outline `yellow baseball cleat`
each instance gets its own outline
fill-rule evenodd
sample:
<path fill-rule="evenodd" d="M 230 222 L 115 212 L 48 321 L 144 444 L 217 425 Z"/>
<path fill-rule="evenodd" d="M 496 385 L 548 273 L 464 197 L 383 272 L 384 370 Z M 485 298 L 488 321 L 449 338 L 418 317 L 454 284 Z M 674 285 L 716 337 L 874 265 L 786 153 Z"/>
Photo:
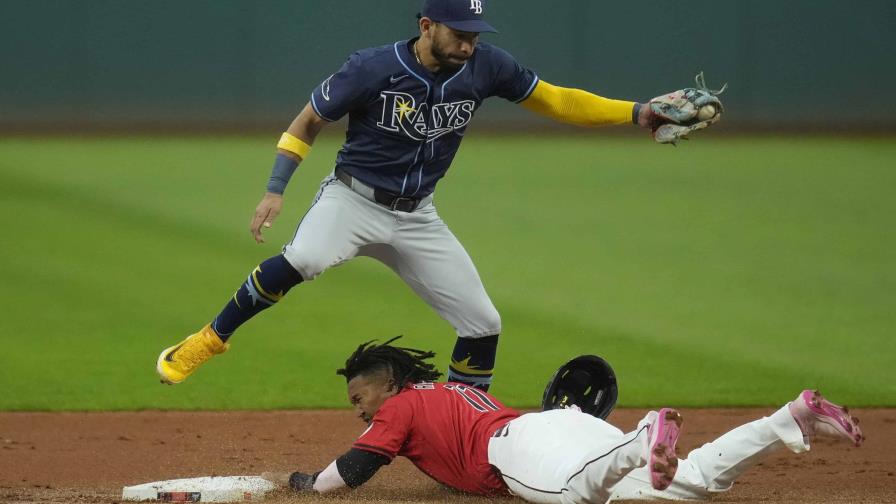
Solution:
<path fill-rule="evenodd" d="M 209 324 L 177 345 L 165 349 L 160 355 L 157 361 L 157 371 L 163 383 L 172 384 L 177 384 L 182 382 L 189 376 L 201 365 L 215 355 L 223 353 L 229 349 L 229 344 L 223 342 L 220 338 L 211 328 Z"/>

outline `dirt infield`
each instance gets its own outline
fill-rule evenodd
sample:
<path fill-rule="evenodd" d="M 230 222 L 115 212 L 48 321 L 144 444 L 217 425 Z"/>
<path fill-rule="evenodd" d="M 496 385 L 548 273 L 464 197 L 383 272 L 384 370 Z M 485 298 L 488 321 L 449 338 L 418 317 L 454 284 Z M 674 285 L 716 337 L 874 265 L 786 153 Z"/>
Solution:
<path fill-rule="evenodd" d="M 118 503 L 122 486 L 173 478 L 214 475 L 258 474 L 266 470 L 318 470 L 344 451 L 364 427 L 350 411 L 284 411 L 270 412 L 11 413 L 0 413 L 0 502 L 51 502 Z M 714 496 L 713 502 L 829 503 L 833 502 L 896 503 L 896 409 L 871 409 L 856 411 L 868 440 L 861 449 L 821 439 L 807 455 L 779 452 L 741 479 L 730 492 Z M 488 500 L 456 494 L 425 477 L 401 458 L 378 473 L 368 485 L 347 495 L 325 498 L 277 494 L 264 501 L 273 503 L 334 501 L 359 502 L 449 502 L 484 503 Z M 686 422 L 680 446 L 682 454 L 732 427 L 772 412 L 770 408 L 738 409 L 682 410 Z M 625 430 L 633 427 L 646 411 L 637 409 L 616 410 L 609 420 Z M 502 502 L 523 502 L 506 498 Z"/>

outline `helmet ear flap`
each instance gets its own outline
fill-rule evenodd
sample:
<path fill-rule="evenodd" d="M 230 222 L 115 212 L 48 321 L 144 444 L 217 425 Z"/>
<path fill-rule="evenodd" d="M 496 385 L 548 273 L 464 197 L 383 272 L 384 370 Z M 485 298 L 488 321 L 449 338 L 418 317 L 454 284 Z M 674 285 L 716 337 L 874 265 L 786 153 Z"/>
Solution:
<path fill-rule="evenodd" d="M 603 359 L 594 355 L 583 355 L 571 360 L 559 368 L 548 382 L 543 395 L 542 404 L 542 411 L 565 408 L 576 406 L 583 412 L 605 420 L 615 407 L 618 396 L 618 388 L 615 373 L 610 365 Z"/>

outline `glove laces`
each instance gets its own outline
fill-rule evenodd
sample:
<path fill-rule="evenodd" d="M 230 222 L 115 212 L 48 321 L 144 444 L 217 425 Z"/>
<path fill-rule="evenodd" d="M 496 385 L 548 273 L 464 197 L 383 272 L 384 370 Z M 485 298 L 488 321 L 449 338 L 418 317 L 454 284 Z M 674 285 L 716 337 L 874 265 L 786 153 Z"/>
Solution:
<path fill-rule="evenodd" d="M 718 90 L 713 90 L 708 87 L 705 82 L 704 72 L 700 71 L 695 77 L 695 83 L 698 90 L 704 91 L 714 96 L 722 94 L 727 88 L 728 84 L 727 82 Z"/>

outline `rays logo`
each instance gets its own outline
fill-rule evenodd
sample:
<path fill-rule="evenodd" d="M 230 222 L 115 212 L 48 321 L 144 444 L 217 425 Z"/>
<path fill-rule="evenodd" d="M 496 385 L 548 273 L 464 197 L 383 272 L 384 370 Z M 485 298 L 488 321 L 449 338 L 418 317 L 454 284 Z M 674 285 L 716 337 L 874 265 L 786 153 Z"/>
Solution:
<path fill-rule="evenodd" d="M 472 13 L 478 14 L 482 14 L 483 10 L 482 0 L 471 0 L 471 5 L 470 10 L 474 12 Z"/>
<path fill-rule="evenodd" d="M 435 104 L 430 115 L 428 104 L 423 103 L 418 107 L 413 96 L 407 93 L 390 91 L 384 91 L 380 94 L 383 101 L 383 108 L 381 121 L 377 123 L 378 127 L 393 132 L 403 132 L 411 138 L 420 141 L 431 141 L 453 131 L 460 129 L 466 126 L 472 118 L 476 103 L 472 100 Z"/>

